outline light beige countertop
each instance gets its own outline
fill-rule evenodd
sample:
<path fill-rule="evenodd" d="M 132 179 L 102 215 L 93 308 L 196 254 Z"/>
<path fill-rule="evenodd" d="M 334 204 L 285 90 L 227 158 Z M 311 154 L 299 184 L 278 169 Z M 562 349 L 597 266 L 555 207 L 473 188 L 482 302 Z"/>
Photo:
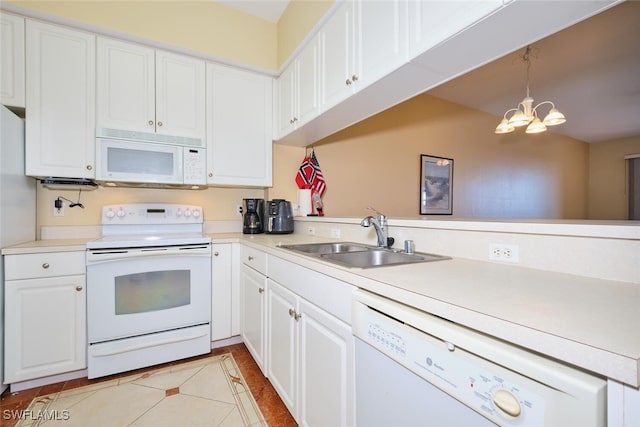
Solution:
<path fill-rule="evenodd" d="M 640 386 L 640 284 L 605 280 L 489 262 L 458 258 L 442 261 L 367 269 L 347 268 L 282 249 L 277 245 L 332 241 L 328 238 L 305 235 L 245 235 L 238 233 L 211 234 L 213 243 L 231 243 L 240 242 L 286 260 L 487 334 L 635 387 Z M 36 241 L 4 248 L 2 255 L 49 252 L 82 251 L 88 239 L 56 240 Z"/>
<path fill-rule="evenodd" d="M 328 241 L 332 239 L 308 236 L 246 235 L 241 237 L 242 243 L 264 250 L 268 253 L 333 277 L 487 334 L 635 387 L 640 386 L 640 284 L 612 281 L 495 263 L 458 258 L 442 261 L 364 269 L 342 267 L 310 257 L 302 256 L 281 248 L 276 245 Z"/>
<path fill-rule="evenodd" d="M 86 248 L 86 243 L 94 239 L 84 238 L 79 239 L 59 239 L 37 240 L 2 248 L 1 255 L 14 255 L 35 253 L 84 251 Z"/>

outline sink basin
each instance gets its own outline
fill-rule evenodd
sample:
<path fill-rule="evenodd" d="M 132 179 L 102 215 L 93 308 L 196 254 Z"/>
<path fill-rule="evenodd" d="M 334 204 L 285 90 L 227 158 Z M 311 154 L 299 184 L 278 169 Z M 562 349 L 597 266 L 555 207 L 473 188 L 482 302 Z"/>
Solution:
<path fill-rule="evenodd" d="M 360 251 L 366 251 L 371 248 L 365 245 L 348 242 L 337 242 L 335 243 L 317 243 L 293 245 L 280 245 L 281 248 L 287 249 L 307 254 L 319 254 L 317 255 L 349 252 Z"/>
<path fill-rule="evenodd" d="M 434 254 L 418 253 L 410 254 L 381 249 L 372 249 L 365 251 L 353 252 L 331 253 L 321 255 L 322 259 L 340 264 L 348 267 L 367 268 L 396 265 L 436 261 L 450 259 L 449 257 Z"/>
<path fill-rule="evenodd" d="M 367 268 L 398 265 L 416 263 L 436 261 L 450 259 L 449 257 L 434 254 L 420 253 L 409 254 L 402 252 L 391 250 L 378 248 L 371 246 L 350 242 L 335 242 L 331 243 L 318 243 L 291 245 L 280 245 L 281 248 L 294 251 L 299 253 L 351 268 Z"/>

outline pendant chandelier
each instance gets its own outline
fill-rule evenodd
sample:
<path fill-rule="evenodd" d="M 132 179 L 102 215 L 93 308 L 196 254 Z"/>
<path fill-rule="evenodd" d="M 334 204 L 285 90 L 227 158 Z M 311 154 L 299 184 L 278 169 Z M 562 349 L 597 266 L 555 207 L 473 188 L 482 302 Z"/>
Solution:
<path fill-rule="evenodd" d="M 544 101 L 538 104 L 534 107 L 534 99 L 530 96 L 529 81 L 529 77 L 531 62 L 531 49 L 528 45 L 521 59 L 526 63 L 527 80 L 526 97 L 520 102 L 516 108 L 510 109 L 505 112 L 502 120 L 495 130 L 495 134 L 503 134 L 513 132 L 516 127 L 527 126 L 526 133 L 532 134 L 546 131 L 548 126 L 558 125 L 566 122 L 566 118 L 560 111 L 556 109 L 554 103 L 550 101 Z M 552 107 L 542 121 L 538 116 L 538 108 L 548 104 Z M 509 117 L 507 116 L 511 113 L 514 113 Z"/>

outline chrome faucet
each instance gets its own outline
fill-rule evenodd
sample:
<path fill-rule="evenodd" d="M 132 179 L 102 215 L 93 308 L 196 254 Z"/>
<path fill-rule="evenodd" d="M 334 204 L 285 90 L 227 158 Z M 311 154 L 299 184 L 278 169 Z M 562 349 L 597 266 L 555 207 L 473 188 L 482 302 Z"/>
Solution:
<path fill-rule="evenodd" d="M 373 225 L 376 231 L 378 241 L 377 246 L 381 248 L 389 248 L 388 241 L 387 218 L 384 214 L 371 207 L 366 208 L 377 213 L 377 219 L 372 216 L 368 216 L 363 219 L 360 224 L 361 226 L 366 227 Z"/>

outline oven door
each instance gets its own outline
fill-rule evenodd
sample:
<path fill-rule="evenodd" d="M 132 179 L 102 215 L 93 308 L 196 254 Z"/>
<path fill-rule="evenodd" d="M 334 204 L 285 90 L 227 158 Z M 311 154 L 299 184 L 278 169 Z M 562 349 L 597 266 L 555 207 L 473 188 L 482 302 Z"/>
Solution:
<path fill-rule="evenodd" d="M 95 249 L 87 252 L 87 302 L 88 338 L 90 344 L 204 324 L 210 322 L 211 296 L 211 257 L 210 244 L 166 247 L 119 249 Z"/>

